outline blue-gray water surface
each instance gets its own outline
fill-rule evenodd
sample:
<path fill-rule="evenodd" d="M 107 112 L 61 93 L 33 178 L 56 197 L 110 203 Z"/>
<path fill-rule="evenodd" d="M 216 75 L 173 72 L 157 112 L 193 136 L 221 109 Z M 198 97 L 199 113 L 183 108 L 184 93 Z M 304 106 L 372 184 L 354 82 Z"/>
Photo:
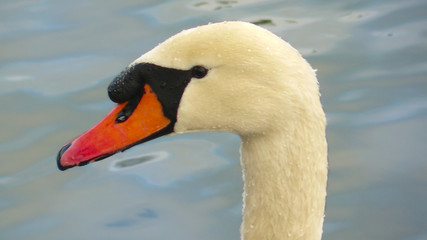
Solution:
<path fill-rule="evenodd" d="M 0 7 L 0 240 L 33 239 L 239 239 L 242 185 L 239 161 L 239 137 L 226 133 L 196 133 L 159 138 L 94 164 L 61 172 L 56 168 L 56 154 L 61 146 L 99 121 L 114 105 L 107 97 L 106 88 L 113 77 L 136 58 L 170 36 L 184 29 L 207 23 L 228 20 L 242 20 L 256 23 L 272 31 L 295 46 L 318 71 L 323 103 L 328 119 L 329 165 L 330 169 L 324 235 L 324 240 L 427 240 L 427 2 L 418 0 L 398 1 L 307 1 L 204 0 L 184 1 L 125 0 L 121 1 L 2 0 Z"/>

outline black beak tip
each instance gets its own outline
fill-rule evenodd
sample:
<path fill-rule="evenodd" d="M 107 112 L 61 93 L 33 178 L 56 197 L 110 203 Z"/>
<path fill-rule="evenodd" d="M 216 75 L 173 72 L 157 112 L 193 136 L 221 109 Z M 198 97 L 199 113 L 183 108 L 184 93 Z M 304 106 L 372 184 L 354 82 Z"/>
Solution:
<path fill-rule="evenodd" d="M 73 167 L 71 166 L 63 166 L 60 161 L 62 156 L 65 152 L 71 145 L 71 143 L 68 143 L 68 144 L 62 147 L 58 153 L 57 158 L 57 166 L 59 170 L 63 171 L 67 169 Z"/>

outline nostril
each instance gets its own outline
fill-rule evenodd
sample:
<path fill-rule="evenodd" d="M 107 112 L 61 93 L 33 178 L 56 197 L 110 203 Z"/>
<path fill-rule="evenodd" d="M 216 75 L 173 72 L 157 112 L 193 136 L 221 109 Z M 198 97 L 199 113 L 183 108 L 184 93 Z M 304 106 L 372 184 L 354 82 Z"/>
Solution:
<path fill-rule="evenodd" d="M 116 123 L 120 123 L 125 121 L 131 116 L 141 100 L 142 96 L 144 93 L 144 91 L 140 91 L 136 96 L 129 100 L 123 109 L 118 113 L 115 121 Z"/>
<path fill-rule="evenodd" d="M 61 163 L 61 159 L 63 155 L 66 151 L 71 145 L 71 143 L 68 143 L 68 144 L 62 147 L 58 153 L 57 158 L 57 165 L 59 170 L 63 171 L 67 169 L 68 168 L 70 167 L 63 166 Z"/>

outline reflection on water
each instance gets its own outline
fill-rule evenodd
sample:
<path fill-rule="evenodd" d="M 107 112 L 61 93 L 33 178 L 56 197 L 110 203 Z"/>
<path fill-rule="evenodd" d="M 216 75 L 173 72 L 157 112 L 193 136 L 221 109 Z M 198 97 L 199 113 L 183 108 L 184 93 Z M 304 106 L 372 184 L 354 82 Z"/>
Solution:
<path fill-rule="evenodd" d="M 141 164 L 151 161 L 154 161 L 161 158 L 165 158 L 167 155 L 167 153 L 162 157 L 156 154 L 143 155 L 143 156 L 129 158 L 125 159 L 121 159 L 117 161 L 115 161 L 112 167 L 112 170 L 117 170 L 131 167 L 140 165 Z"/>
<path fill-rule="evenodd" d="M 183 29 L 210 22 L 235 19 L 253 22 L 274 32 L 294 45 L 318 71 L 323 103 L 327 112 L 330 172 L 324 239 L 427 240 L 427 194 L 426 128 L 427 118 L 427 64 L 426 3 L 419 1 L 329 1 L 325 2 L 301 1 L 132 1 L 6 1 L 0 3 L 0 208 L 0 239 L 200 239 L 239 239 L 242 182 L 238 157 L 239 137 L 223 133 L 197 133 L 164 137 L 133 148 L 91 165 L 62 172 L 57 171 L 55 159 L 58 149 L 66 142 L 98 122 L 113 106 L 105 92 L 110 80 L 137 57 L 171 35 Z"/>

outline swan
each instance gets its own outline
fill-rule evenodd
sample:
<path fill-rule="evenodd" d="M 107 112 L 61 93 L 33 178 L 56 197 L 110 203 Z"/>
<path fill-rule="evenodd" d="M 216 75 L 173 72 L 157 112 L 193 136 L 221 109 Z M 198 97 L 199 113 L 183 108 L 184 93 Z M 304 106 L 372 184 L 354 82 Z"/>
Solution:
<path fill-rule="evenodd" d="M 326 195 L 327 173 L 327 144 L 325 134 L 326 120 L 320 101 L 319 89 L 315 71 L 291 45 L 267 30 L 250 23 L 231 21 L 205 25 L 183 31 L 171 37 L 134 61 L 112 81 L 108 88 L 108 96 L 117 104 L 105 118 L 80 136 L 64 145 L 58 153 L 57 162 L 60 171 L 103 159 L 119 151 L 123 151 L 137 144 L 165 135 L 204 130 L 233 132 L 241 137 L 241 164 L 244 183 L 241 234 L 243 240 L 280 239 L 293 239 L 316 240 L 321 239 Z"/>

